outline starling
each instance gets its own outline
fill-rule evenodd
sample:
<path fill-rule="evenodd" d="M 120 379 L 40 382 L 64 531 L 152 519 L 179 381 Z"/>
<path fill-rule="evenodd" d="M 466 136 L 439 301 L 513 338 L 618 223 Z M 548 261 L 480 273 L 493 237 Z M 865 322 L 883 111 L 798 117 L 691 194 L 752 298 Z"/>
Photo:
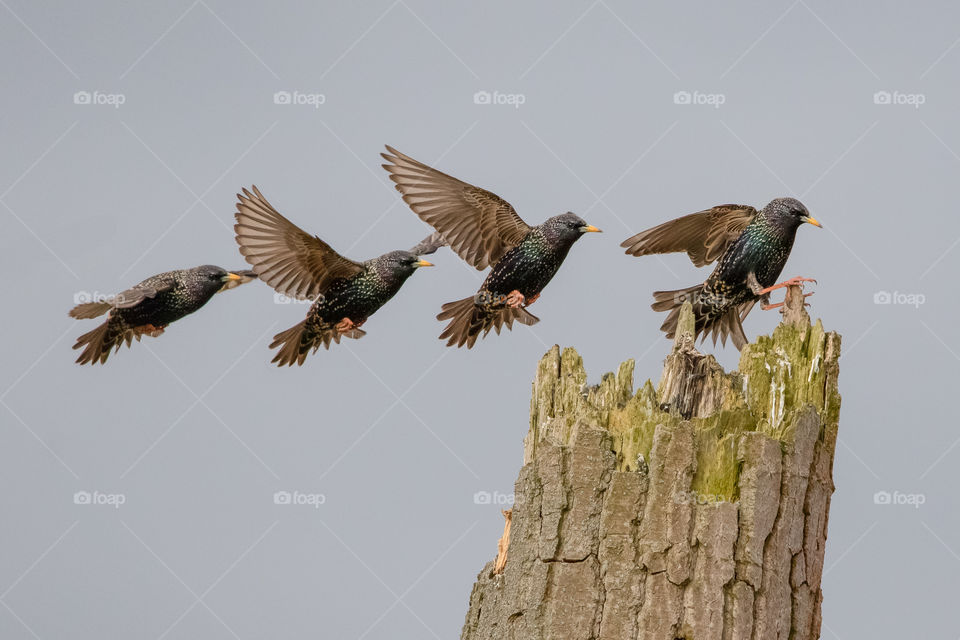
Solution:
<path fill-rule="evenodd" d="M 472 348 L 478 337 L 487 335 L 492 330 L 499 334 L 504 325 L 511 330 L 514 321 L 531 326 L 540 320 L 525 309 L 533 304 L 556 273 L 574 242 L 585 233 L 601 231 L 570 212 L 555 216 L 534 227 L 528 226 L 510 204 L 495 194 L 456 179 L 419 162 L 387 146 L 388 153 L 381 154 L 389 163 L 383 165 L 406 202 L 419 217 L 438 231 L 447 243 L 462 259 L 479 270 L 492 268 L 476 295 L 444 304 L 437 319 L 450 321 L 439 337 L 452 346 Z"/>
<path fill-rule="evenodd" d="M 775 284 L 790 254 L 798 227 L 804 223 L 822 226 L 799 200 L 792 198 L 777 198 L 760 211 L 746 205 L 721 205 L 667 222 L 633 236 L 622 243 L 628 254 L 637 256 L 685 251 L 695 266 L 699 267 L 717 261 L 713 272 L 704 283 L 680 290 L 654 292 L 653 310 L 670 312 L 660 329 L 670 338 L 674 337 L 681 307 L 685 301 L 691 301 L 696 321 L 696 334 L 705 337 L 710 334 L 715 345 L 718 337 L 724 345 L 728 336 L 739 350 L 747 343 L 741 323 L 758 300 L 766 304 L 770 292 L 777 288 L 810 280 L 806 278 L 795 278 L 780 284 Z M 781 305 L 770 305 L 763 308 L 772 308 Z"/>
<path fill-rule="evenodd" d="M 340 255 L 321 239 L 305 232 L 281 215 L 254 186 L 252 193 L 245 189 L 238 196 L 235 231 L 241 253 L 261 279 L 283 295 L 313 302 L 304 321 L 276 335 L 269 348 L 280 348 L 272 361 L 279 366 L 302 365 L 309 353 L 314 352 L 322 345 L 328 350 L 332 341 L 339 344 L 341 337 L 359 339 L 367 333 L 360 328 L 368 318 L 394 296 L 418 267 L 434 266 L 418 256 L 435 252 L 443 243 L 439 234 L 433 234 L 408 251 L 393 251 L 363 262 L 356 262 Z"/>
<path fill-rule="evenodd" d="M 105 363 L 112 349 L 117 350 L 125 343 L 130 346 L 133 339 L 140 340 L 143 335 L 156 337 L 162 334 L 167 325 L 200 309 L 218 292 L 238 286 L 257 277 L 251 270 L 229 272 L 217 266 L 206 265 L 193 268 L 171 271 L 152 276 L 129 289 L 102 301 L 94 301 L 77 305 L 68 314 L 75 319 L 91 319 L 108 312 L 108 319 L 95 329 L 79 337 L 73 349 L 85 347 L 76 362 L 80 364 Z"/>

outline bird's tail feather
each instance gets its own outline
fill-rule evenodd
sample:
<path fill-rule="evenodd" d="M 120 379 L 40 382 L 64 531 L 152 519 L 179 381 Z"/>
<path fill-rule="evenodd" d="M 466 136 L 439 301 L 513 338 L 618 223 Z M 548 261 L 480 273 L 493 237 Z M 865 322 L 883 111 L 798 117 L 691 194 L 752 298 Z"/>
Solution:
<path fill-rule="evenodd" d="M 484 337 L 493 329 L 498 335 L 504 326 L 511 330 L 514 322 L 530 326 L 538 323 L 539 319 L 524 308 L 495 305 L 476 305 L 475 296 L 444 304 L 437 320 L 451 320 L 439 337 L 447 340 L 447 346 L 461 347 L 466 345 L 468 349 L 473 347 L 478 338 Z"/>
<path fill-rule="evenodd" d="M 99 316 L 109 311 L 113 306 L 109 303 L 100 301 L 98 302 L 92 302 L 82 303 L 77 305 L 69 311 L 69 316 L 78 319 L 91 319 Z"/>
<path fill-rule="evenodd" d="M 742 325 L 742 319 L 746 317 L 756 301 L 750 301 L 719 313 L 708 305 L 703 304 L 698 295 L 702 289 L 702 285 L 697 285 L 688 288 L 670 291 L 654 291 L 655 302 L 650 306 L 656 311 L 670 311 L 660 329 L 666 333 L 666 337 L 671 339 L 675 337 L 681 309 L 685 301 L 691 303 L 695 321 L 695 333 L 704 341 L 709 334 L 715 346 L 718 338 L 724 346 L 728 336 L 739 351 L 748 343 Z"/>
<path fill-rule="evenodd" d="M 342 333 L 336 329 L 335 325 L 325 323 L 318 325 L 305 320 L 274 336 L 273 342 L 268 346 L 279 349 L 272 361 L 282 366 L 302 365 L 309 353 L 316 352 L 322 344 L 328 350 L 331 343 L 339 344 L 341 337 L 359 339 L 367 333 L 357 327 Z"/>
<path fill-rule="evenodd" d="M 76 361 L 79 364 L 104 364 L 110 354 L 111 350 L 119 350 L 124 343 L 129 347 L 135 338 L 138 342 L 142 334 L 134 328 L 129 327 L 124 324 L 113 319 L 109 319 L 91 331 L 84 334 L 79 337 L 73 349 L 85 347 Z"/>

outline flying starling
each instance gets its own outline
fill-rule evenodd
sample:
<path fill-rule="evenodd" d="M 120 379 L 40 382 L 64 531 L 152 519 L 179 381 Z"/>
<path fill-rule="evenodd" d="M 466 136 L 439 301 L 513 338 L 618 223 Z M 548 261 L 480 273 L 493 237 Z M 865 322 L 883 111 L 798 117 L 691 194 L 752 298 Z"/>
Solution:
<path fill-rule="evenodd" d="M 341 337 L 359 339 L 367 333 L 360 328 L 366 320 L 395 295 L 417 268 L 434 265 L 418 256 L 433 253 L 444 244 L 439 234 L 433 234 L 408 251 L 393 251 L 363 262 L 356 262 L 339 254 L 320 238 L 308 234 L 281 215 L 254 186 L 252 193 L 245 189 L 238 196 L 235 231 L 241 253 L 261 279 L 282 295 L 313 302 L 304 321 L 276 335 L 270 347 L 280 349 L 272 361 L 281 366 L 302 365 L 309 353 L 314 352 L 322 345 L 328 350 L 332 341 L 339 344 Z"/>
<path fill-rule="evenodd" d="M 217 266 L 205 265 L 198 267 L 167 272 L 152 276 L 129 289 L 103 300 L 78 304 L 68 314 L 75 319 L 90 319 L 108 313 L 108 319 L 95 329 L 79 337 L 73 349 L 85 347 L 76 362 L 80 364 L 105 363 L 112 349 L 117 350 L 125 343 L 129 346 L 135 338 L 138 342 L 144 334 L 153 338 L 161 335 L 169 324 L 201 309 L 217 292 L 236 287 L 257 277 L 253 271 L 228 272 Z"/>
<path fill-rule="evenodd" d="M 741 322 L 757 302 L 768 303 L 770 292 L 778 288 L 812 280 L 805 278 L 796 278 L 774 285 L 790 254 L 798 227 L 804 223 L 822 226 L 799 200 L 792 198 L 777 198 L 760 211 L 746 205 L 722 205 L 670 221 L 637 234 L 622 243 L 628 254 L 637 256 L 685 251 L 695 266 L 699 267 L 717 261 L 713 272 L 704 283 L 680 290 L 654 292 L 653 310 L 670 312 L 661 327 L 669 339 L 674 337 L 682 304 L 689 300 L 693 307 L 697 335 L 711 335 L 715 345 L 718 337 L 724 345 L 728 336 L 739 350 L 747 343 Z M 773 309 L 783 303 L 763 307 Z"/>
<path fill-rule="evenodd" d="M 443 305 L 437 319 L 450 321 L 439 337 L 452 346 L 472 348 L 478 337 L 487 335 L 492 330 L 499 334 L 504 325 L 511 330 L 514 321 L 531 326 L 540 320 L 525 309 L 533 303 L 556 273 L 574 242 L 585 233 L 601 231 L 571 212 L 557 215 L 534 227 L 528 226 L 510 204 L 495 194 L 456 179 L 419 162 L 387 146 L 388 153 L 381 154 L 389 163 L 383 165 L 406 202 L 419 217 L 438 231 L 453 251 L 478 270 L 493 267 L 476 295 Z"/>

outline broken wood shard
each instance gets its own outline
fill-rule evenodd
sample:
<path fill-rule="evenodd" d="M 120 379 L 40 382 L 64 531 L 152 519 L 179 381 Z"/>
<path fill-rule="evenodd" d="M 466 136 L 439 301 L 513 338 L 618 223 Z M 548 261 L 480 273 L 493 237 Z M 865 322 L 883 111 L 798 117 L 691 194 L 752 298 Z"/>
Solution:
<path fill-rule="evenodd" d="M 658 387 L 648 381 L 634 391 L 632 360 L 590 387 L 580 356 L 572 349 L 552 348 L 539 363 L 533 386 L 529 431 L 524 441 L 524 463 L 515 487 L 516 502 L 506 523 L 497 558 L 485 567 L 474 586 L 462 635 L 463 640 L 513 639 L 804 640 L 819 638 L 822 573 L 840 402 L 837 384 L 840 337 L 810 323 L 800 292 L 787 291 L 783 321 L 770 337 L 764 336 L 744 347 L 737 370 L 726 374 L 713 357 L 696 351 L 691 317 L 682 317 Z"/>

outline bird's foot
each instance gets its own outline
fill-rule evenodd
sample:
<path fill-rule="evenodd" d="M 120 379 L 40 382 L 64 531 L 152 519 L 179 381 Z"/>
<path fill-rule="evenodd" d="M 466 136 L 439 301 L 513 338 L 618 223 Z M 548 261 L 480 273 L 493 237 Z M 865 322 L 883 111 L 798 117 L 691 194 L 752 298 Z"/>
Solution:
<path fill-rule="evenodd" d="M 770 310 L 780 308 L 784 306 L 785 302 L 779 302 L 781 303 L 766 304 L 762 306 L 762 310 Z M 802 295 L 805 298 L 811 296 L 813 292 Z M 809 303 L 804 303 L 804 306 L 809 306 Z"/>
<path fill-rule="evenodd" d="M 166 326 L 156 326 L 152 324 L 146 324 L 136 328 L 140 334 L 149 336 L 150 337 L 157 337 L 163 334 Z M 139 340 L 139 336 L 137 339 Z"/>
<path fill-rule="evenodd" d="M 762 295 L 767 294 L 774 290 L 791 286 L 801 286 L 805 282 L 810 282 L 817 283 L 815 279 L 800 277 L 795 277 L 781 283 L 770 286 L 760 290 L 756 295 Z"/>
<path fill-rule="evenodd" d="M 511 308 L 518 308 L 525 303 L 525 297 L 517 290 L 512 290 L 507 296 L 505 300 L 506 305 Z"/>
<path fill-rule="evenodd" d="M 335 326 L 336 331 L 341 334 L 348 333 L 363 323 L 356 324 L 349 318 L 345 317 L 339 322 Z"/>

